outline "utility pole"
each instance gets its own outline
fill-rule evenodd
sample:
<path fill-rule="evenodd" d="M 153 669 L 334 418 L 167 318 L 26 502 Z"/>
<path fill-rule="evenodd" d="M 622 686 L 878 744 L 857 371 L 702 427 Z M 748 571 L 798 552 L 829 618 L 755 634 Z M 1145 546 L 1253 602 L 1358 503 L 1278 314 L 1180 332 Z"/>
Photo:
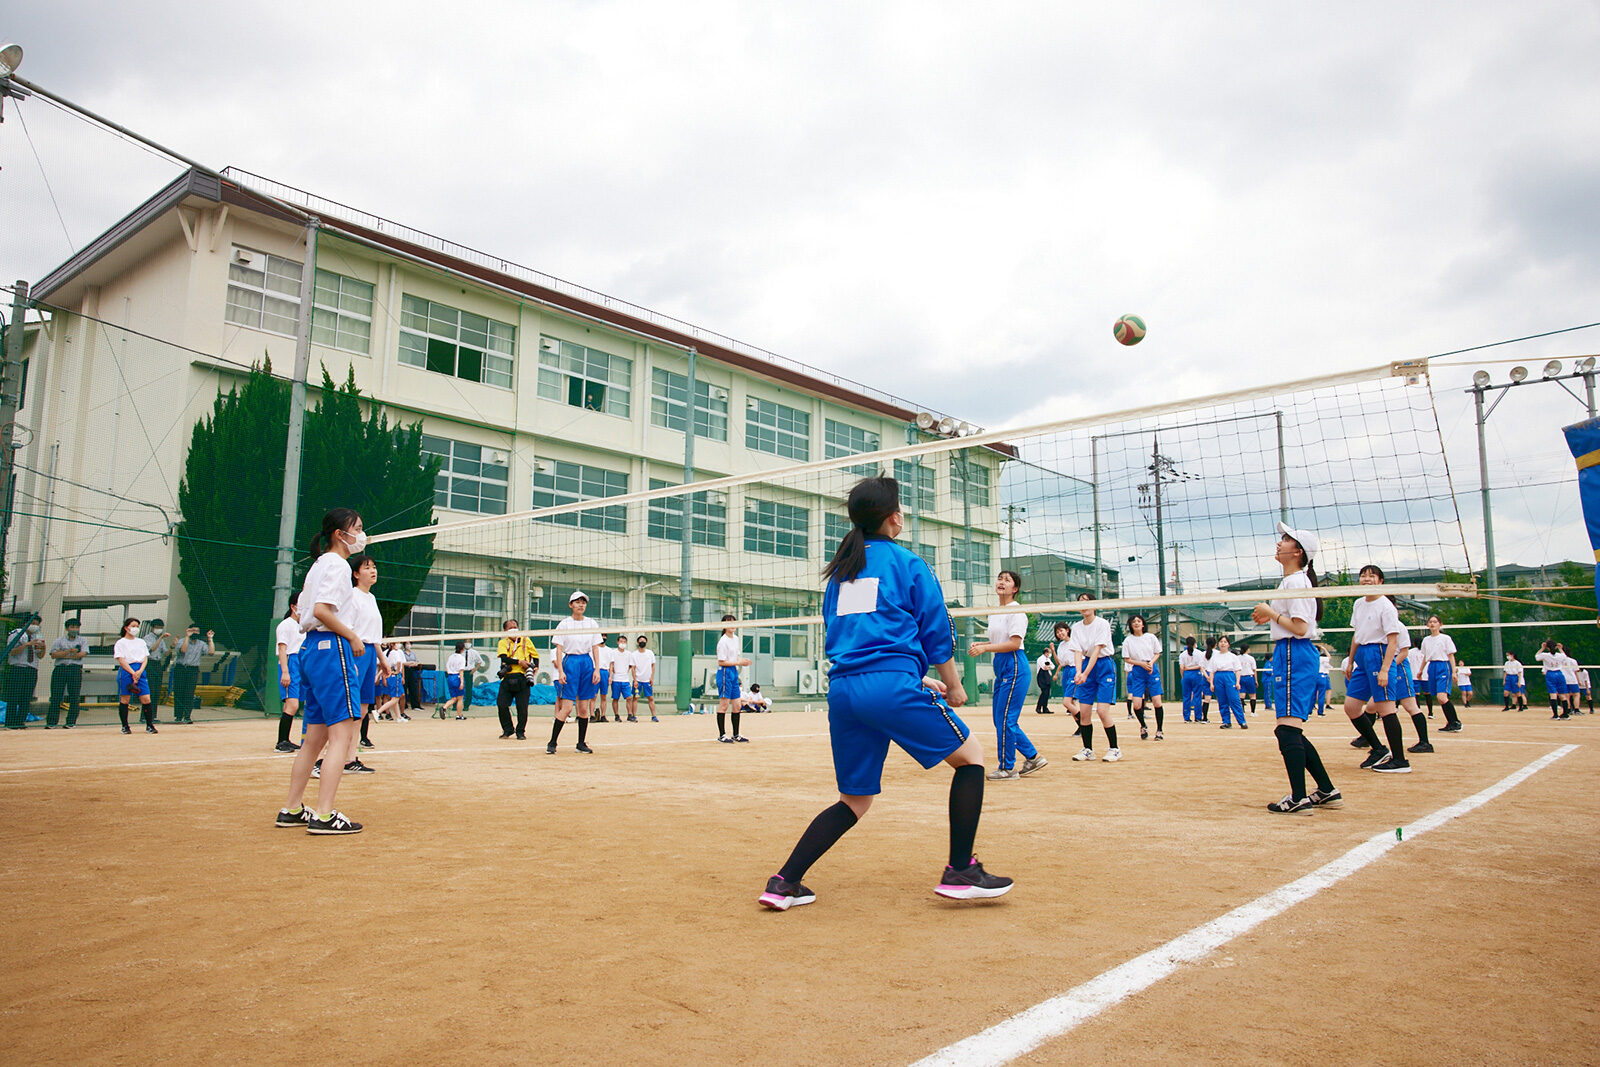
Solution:
<path fill-rule="evenodd" d="M 12 486 L 15 478 L 16 430 L 15 422 L 18 412 L 19 395 L 23 380 L 21 361 L 29 287 L 27 281 L 19 279 L 15 284 L 11 316 L 6 329 L 4 351 L 0 358 L 0 493 L 4 494 L 0 504 L 0 567 L 4 567 L 12 514 Z M 18 575 L 12 574 L 8 583 L 14 587 Z M 11 590 L 15 604 L 15 588 Z"/>
<path fill-rule="evenodd" d="M 693 509 L 692 492 L 682 495 L 682 525 L 681 529 L 679 607 L 680 622 L 687 624 L 696 621 L 691 618 L 693 601 L 692 564 L 692 541 Z M 685 421 L 683 484 L 687 487 L 695 480 L 695 412 L 696 388 L 696 349 L 691 346 L 687 352 L 687 405 Z M 694 653 L 694 641 L 699 631 L 680 631 L 675 704 L 680 712 L 688 710 L 692 696 L 692 673 Z"/>
<path fill-rule="evenodd" d="M 307 383 L 312 327 L 319 220 L 311 217 L 305 224 L 305 259 L 299 293 L 300 305 L 296 337 L 294 376 L 292 382 L 274 583 L 273 620 L 281 618 L 286 612 L 293 589 L 294 540 L 297 524 L 305 411 L 307 400 Z"/>
<path fill-rule="evenodd" d="M 1026 522 L 1026 519 L 1018 517 L 1027 513 L 1026 505 L 1012 504 L 1005 504 L 1006 517 L 1005 521 L 1008 528 L 1008 554 L 1014 561 L 1015 557 L 1014 527 L 1017 522 Z"/>
<path fill-rule="evenodd" d="M 1158 593 L 1164 598 L 1167 594 L 1162 499 L 1162 460 L 1159 451 L 1158 436 L 1153 434 L 1151 469 L 1154 495 L 1155 531 L 1158 553 Z M 1162 653 L 1161 672 L 1163 677 L 1169 678 L 1174 677 L 1168 669 L 1167 657 L 1170 643 L 1168 639 L 1168 609 L 1163 605 L 1159 617 Z"/>
<path fill-rule="evenodd" d="M 1485 388 L 1473 388 L 1479 459 L 1482 516 L 1484 532 L 1486 565 L 1485 577 L 1489 595 L 1488 607 L 1491 647 L 1491 671 L 1504 662 L 1500 606 L 1491 509 L 1490 490 L 1486 451 L 1485 426 L 1487 416 L 1484 405 Z"/>
<path fill-rule="evenodd" d="M 968 452 L 964 450 L 952 458 L 962 463 L 962 494 L 964 534 L 966 545 L 966 564 L 964 570 L 964 597 L 963 606 L 969 608 L 973 606 L 973 583 L 971 578 L 975 546 L 972 539 L 971 508 L 971 467 Z M 968 692 L 969 699 L 976 700 L 978 689 L 977 662 L 974 657 L 964 657 L 963 686 Z M 965 627 L 968 645 L 975 641 L 976 617 L 968 616 Z"/>

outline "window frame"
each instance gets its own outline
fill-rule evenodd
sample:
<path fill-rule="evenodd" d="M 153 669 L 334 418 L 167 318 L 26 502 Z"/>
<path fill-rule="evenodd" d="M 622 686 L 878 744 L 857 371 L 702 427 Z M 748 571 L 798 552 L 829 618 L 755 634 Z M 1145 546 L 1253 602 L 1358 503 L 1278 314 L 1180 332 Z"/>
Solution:
<path fill-rule="evenodd" d="M 747 399 L 745 419 L 746 426 L 745 445 L 747 449 L 803 462 L 810 461 L 811 412 L 764 398 L 752 396 Z M 785 421 L 792 423 L 803 422 L 803 431 L 780 424 Z M 797 453 L 794 449 L 797 442 L 803 444 Z"/>
<path fill-rule="evenodd" d="M 686 496 L 691 500 L 691 531 L 692 543 L 697 546 L 727 549 L 728 505 L 726 494 L 721 493 L 722 503 L 716 504 L 710 500 L 710 490 L 671 497 L 653 498 L 647 502 L 647 537 L 682 544 L 682 503 Z M 651 478 L 648 483 L 650 490 L 666 488 L 675 484 L 661 479 Z"/>
<path fill-rule="evenodd" d="M 747 495 L 745 501 L 743 543 L 745 551 L 791 559 L 809 559 L 809 535 L 810 509 L 804 507 Z M 780 519 L 788 520 L 782 525 L 778 524 Z M 786 542 L 790 550 L 783 550 Z M 764 521 L 769 516 L 773 521 Z"/>
<path fill-rule="evenodd" d="M 511 392 L 515 385 L 517 325 L 408 293 L 403 293 L 399 330 L 399 347 L 398 360 L 403 365 Z M 469 317 L 483 322 L 484 347 L 479 348 L 463 340 L 464 320 Z M 435 345 L 447 345 L 452 348 L 451 369 L 446 371 L 434 366 Z M 477 354 L 478 374 L 474 377 L 463 374 L 463 351 Z M 434 324 L 444 325 L 450 321 L 449 315 L 454 315 L 454 336 L 434 331 Z M 421 350 L 416 349 L 413 339 L 421 341 Z M 493 347 L 497 338 L 505 347 Z M 486 378 L 492 371 L 497 380 Z"/>
<path fill-rule="evenodd" d="M 536 509 L 574 502 L 600 500 L 628 493 L 630 473 L 568 460 L 545 458 L 536 461 L 534 466 L 532 508 Z M 624 503 L 549 516 L 537 517 L 532 521 L 540 521 L 603 533 L 627 534 L 627 507 Z M 585 483 L 591 474 L 603 475 L 599 480 L 602 487 L 609 488 L 615 479 L 620 479 L 620 491 L 585 495 Z M 575 476 L 579 487 L 574 496 L 571 491 L 557 488 L 556 481 L 563 478 L 570 482 Z M 542 478 L 548 478 L 551 483 L 547 488 L 539 484 Z M 552 469 L 547 473 L 539 468 L 548 463 Z M 575 472 L 564 472 L 561 467 L 576 468 Z"/>
<path fill-rule="evenodd" d="M 224 321 L 229 324 L 285 337 L 296 338 L 300 312 L 300 287 L 303 277 L 304 263 L 245 246 L 232 244 L 227 276 Z M 277 329 L 266 324 L 269 300 L 274 300 L 293 309 L 286 329 Z M 266 262 L 260 271 L 237 262 L 236 254 L 240 251 L 265 258 Z M 235 302 L 233 295 L 235 290 L 256 295 L 261 299 L 261 305 L 253 308 Z M 292 281 L 292 289 L 268 288 L 267 280 L 274 277 Z M 235 271 L 257 273 L 262 276 L 260 285 L 256 285 L 235 276 Z M 255 322 L 242 321 L 234 316 L 235 308 L 254 313 Z M 286 272 L 273 272 L 274 265 L 285 265 L 295 267 L 293 278 Z M 280 319 L 285 318 L 280 310 L 274 317 Z"/>
<path fill-rule="evenodd" d="M 881 433 L 858 426 L 852 423 L 824 416 L 824 458 L 829 459 L 881 451 Z M 871 464 L 862 464 L 838 468 L 841 472 L 866 477 L 874 477 L 880 473 L 880 468 Z M 861 438 L 860 444 L 870 447 L 858 447 L 857 437 Z"/>
<path fill-rule="evenodd" d="M 456 470 L 456 461 L 459 457 L 463 463 L 476 462 L 480 468 L 500 465 L 487 463 L 482 457 L 484 452 L 495 451 L 493 446 L 460 441 L 435 434 L 422 433 L 422 456 L 439 456 L 442 461 L 435 482 L 435 507 L 481 515 L 506 515 L 509 506 L 510 476 L 509 449 L 507 462 L 503 468 L 507 474 L 503 480 Z M 460 507 L 455 501 L 458 494 L 455 485 L 456 480 L 478 486 L 499 484 L 503 489 L 499 510 L 485 510 L 480 507 Z M 457 456 L 457 449 L 479 449 L 479 458 L 475 460 Z M 441 442 L 449 447 L 443 452 L 429 447 L 428 441 Z M 474 495 L 480 503 L 485 499 L 480 487 Z M 464 502 L 468 496 L 464 492 L 459 494 Z M 439 498 L 441 491 L 445 498 L 442 503 Z M 445 479 L 442 488 L 439 479 Z"/>
<path fill-rule="evenodd" d="M 540 335 L 536 394 L 539 398 L 592 412 L 625 419 L 632 419 L 632 406 L 634 359 L 547 335 Z M 580 399 L 587 401 L 591 385 L 602 389 L 600 405 L 592 408 L 587 402 L 573 403 L 574 384 Z M 605 375 L 603 379 L 588 376 L 597 361 L 596 356 L 605 360 Z M 613 373 L 613 367 L 619 363 L 623 366 L 620 373 Z M 580 361 L 581 369 L 569 365 L 569 361 Z M 620 405 L 611 403 L 619 397 Z"/>
<path fill-rule="evenodd" d="M 363 355 L 370 355 L 375 295 L 375 285 L 360 279 L 317 268 L 314 275 L 312 317 L 312 344 Z M 346 321 L 362 324 L 365 332 L 365 341 L 359 348 L 339 343 L 341 324 Z M 366 315 L 343 306 L 346 296 L 345 283 L 366 288 Z M 321 302 L 324 278 L 337 280 L 334 289 L 335 303 L 331 305 Z M 319 325 L 319 313 L 332 316 L 332 340 L 318 340 L 318 330 L 330 330 L 330 325 Z"/>

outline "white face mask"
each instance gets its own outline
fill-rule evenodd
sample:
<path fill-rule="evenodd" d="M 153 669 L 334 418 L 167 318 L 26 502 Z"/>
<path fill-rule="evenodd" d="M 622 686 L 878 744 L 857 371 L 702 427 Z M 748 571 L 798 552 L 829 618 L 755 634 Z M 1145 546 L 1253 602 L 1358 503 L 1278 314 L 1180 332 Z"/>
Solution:
<path fill-rule="evenodd" d="M 151 633 L 154 635 L 159 636 L 164 632 L 163 628 L 157 627 L 152 629 Z"/>
<path fill-rule="evenodd" d="M 364 550 L 367 542 L 366 534 L 362 531 L 357 531 L 353 533 L 346 532 L 345 536 L 350 538 L 350 547 L 352 553 L 358 553 Z"/>
<path fill-rule="evenodd" d="M 28 626 L 27 632 L 31 635 L 36 635 L 39 631 L 39 626 L 35 624 Z"/>

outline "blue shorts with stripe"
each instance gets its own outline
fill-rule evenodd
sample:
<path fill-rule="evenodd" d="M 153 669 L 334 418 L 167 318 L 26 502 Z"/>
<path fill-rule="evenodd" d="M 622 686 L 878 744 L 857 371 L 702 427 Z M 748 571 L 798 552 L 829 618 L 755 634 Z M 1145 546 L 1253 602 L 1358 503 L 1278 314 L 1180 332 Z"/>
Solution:
<path fill-rule="evenodd" d="M 1352 672 L 1346 684 L 1346 699 L 1379 702 L 1393 702 L 1411 695 L 1402 672 L 1402 661 L 1391 662 L 1387 676 L 1380 680 L 1378 676 L 1385 653 L 1385 645 L 1375 642 L 1358 646 L 1355 650 Z"/>
<path fill-rule="evenodd" d="M 737 700 L 741 696 L 740 689 L 738 668 L 733 666 L 719 666 L 715 677 L 717 690 L 719 699 Z"/>
<path fill-rule="evenodd" d="M 925 768 L 933 767 L 957 750 L 969 736 L 968 726 L 956 716 L 941 696 L 924 686 L 918 676 L 905 671 L 864 673 L 831 678 L 828 695 L 830 736 L 838 789 L 841 794 L 859 796 L 881 793 L 881 773 L 891 740 Z"/>
<path fill-rule="evenodd" d="M 1447 698 L 1451 690 L 1451 673 L 1448 661 L 1431 661 L 1425 665 L 1426 675 L 1424 685 L 1424 691 L 1438 697 Z"/>
<path fill-rule="evenodd" d="M 333 725 L 348 719 L 360 719 L 361 714 L 357 704 L 359 693 L 358 669 L 349 641 L 328 631 L 315 630 L 308 633 L 299 654 L 304 707 L 303 720 L 306 725 Z"/>
<path fill-rule="evenodd" d="M 290 680 L 289 686 L 285 687 L 282 683 L 282 670 L 279 674 L 279 687 L 280 701 L 286 701 L 291 699 L 300 700 L 302 683 L 299 657 L 297 653 L 286 655 L 287 670 Z"/>
<path fill-rule="evenodd" d="M 1075 682 L 1075 697 L 1080 703 L 1109 704 L 1116 704 L 1116 672 L 1114 662 L 1108 657 L 1102 657 L 1096 661 L 1089 673 Z"/>
<path fill-rule="evenodd" d="M 1313 713 L 1320 670 L 1320 654 L 1313 642 L 1305 638 L 1281 638 L 1274 643 L 1272 674 L 1274 685 L 1274 710 L 1278 719 L 1292 717 L 1305 722 Z"/>
<path fill-rule="evenodd" d="M 559 698 L 568 701 L 584 701 L 594 699 L 600 690 L 595 675 L 595 664 L 592 656 L 588 654 L 571 654 L 563 657 L 561 666 L 565 681 L 560 685 Z"/>
<path fill-rule="evenodd" d="M 363 655 L 356 659 L 358 679 L 359 699 L 361 704 L 366 705 L 375 703 L 377 694 L 376 685 L 378 646 L 366 642 Z"/>
<path fill-rule="evenodd" d="M 1159 670 L 1135 666 L 1130 673 L 1128 679 L 1128 694 L 1131 698 L 1138 699 L 1161 696 L 1163 692 Z"/>

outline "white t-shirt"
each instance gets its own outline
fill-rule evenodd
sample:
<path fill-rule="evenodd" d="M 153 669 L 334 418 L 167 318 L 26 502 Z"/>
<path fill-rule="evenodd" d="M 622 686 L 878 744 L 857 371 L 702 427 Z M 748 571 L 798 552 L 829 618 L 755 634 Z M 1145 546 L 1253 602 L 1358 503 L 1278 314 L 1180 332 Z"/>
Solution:
<path fill-rule="evenodd" d="M 1054 661 L 1052 656 L 1048 650 L 1039 656 L 1035 664 L 1037 671 L 1046 672 L 1053 672 L 1054 666 Z"/>
<path fill-rule="evenodd" d="M 1257 664 L 1253 655 L 1247 653 L 1237 654 L 1240 675 L 1241 679 L 1247 676 L 1254 677 L 1257 671 Z"/>
<path fill-rule="evenodd" d="M 1471 668 L 1464 666 L 1460 666 L 1456 669 L 1455 676 L 1456 684 L 1461 687 L 1471 687 Z"/>
<path fill-rule="evenodd" d="M 579 655 L 588 655 L 604 640 L 597 622 L 586 618 L 581 620 L 569 617 L 557 623 L 556 633 L 552 638 L 552 645 L 560 650 L 564 656 Z"/>
<path fill-rule="evenodd" d="M 1413 677 L 1417 679 L 1421 676 L 1424 664 L 1424 655 L 1420 649 L 1413 647 L 1406 652 L 1406 661 Z"/>
<path fill-rule="evenodd" d="M 1457 649 L 1451 637 L 1447 634 L 1442 633 L 1437 635 L 1430 635 L 1423 638 L 1420 646 L 1425 661 L 1429 663 L 1438 662 L 1448 662 L 1449 658 L 1457 653 Z"/>
<path fill-rule="evenodd" d="M 1027 630 L 1027 617 L 1025 613 L 997 613 L 989 615 L 987 633 L 987 639 L 989 643 L 997 644 L 1002 643 L 1012 637 L 1025 638 Z"/>
<path fill-rule="evenodd" d="M 1561 671 L 1567 683 L 1573 685 L 1577 684 L 1578 668 L 1578 662 L 1568 654 L 1560 653 L 1560 665 Z"/>
<path fill-rule="evenodd" d="M 1541 650 L 1536 652 L 1534 658 L 1539 661 L 1541 667 L 1547 675 L 1553 670 L 1559 669 L 1559 663 L 1558 654 L 1551 652 Z"/>
<path fill-rule="evenodd" d="M 1055 651 L 1057 664 L 1063 667 L 1076 664 L 1072 658 L 1071 645 L 1070 639 L 1058 642 Z"/>
<path fill-rule="evenodd" d="M 149 657 L 149 647 L 143 638 L 119 638 L 114 647 L 114 658 L 125 662 L 131 666 L 135 666 L 147 661 Z"/>
<path fill-rule="evenodd" d="M 1198 650 L 1186 650 L 1179 653 L 1178 660 L 1180 670 L 1204 669 L 1206 664 L 1204 654 Z"/>
<path fill-rule="evenodd" d="M 719 667 L 734 666 L 742 656 L 741 642 L 738 635 L 723 634 L 719 639 L 717 645 L 717 658 Z"/>
<path fill-rule="evenodd" d="M 305 636 L 297 620 L 293 618 L 286 618 L 281 620 L 276 629 L 276 643 L 284 645 L 286 650 L 286 654 L 292 656 L 297 653 L 305 640 Z"/>
<path fill-rule="evenodd" d="M 1148 663 L 1153 667 L 1160 654 L 1160 639 L 1152 634 L 1147 633 L 1140 635 L 1126 635 L 1122 644 L 1122 655 L 1125 663 Z"/>
<path fill-rule="evenodd" d="M 1346 656 L 1341 660 L 1341 672 L 1349 672 L 1351 669 L 1351 662 L 1350 657 Z M 1324 656 L 1323 659 L 1324 664 L 1328 664 L 1328 658 Z M 1329 673 L 1325 665 L 1323 672 L 1325 674 Z"/>
<path fill-rule="evenodd" d="M 1352 606 L 1351 622 L 1354 640 L 1357 645 L 1385 644 L 1389 634 L 1399 635 L 1402 629 L 1395 606 L 1387 597 L 1381 596 L 1374 600 L 1357 599 Z"/>
<path fill-rule="evenodd" d="M 356 588 L 353 591 L 350 626 L 364 643 L 375 642 L 382 638 L 382 617 L 373 593 Z"/>
<path fill-rule="evenodd" d="M 466 670 L 466 658 L 464 654 L 460 653 L 452 653 L 446 660 L 445 672 L 449 675 L 454 676 L 459 675 Z"/>
<path fill-rule="evenodd" d="M 465 653 L 466 667 L 467 671 L 475 671 L 486 662 L 482 655 L 475 647 L 469 646 Z"/>
<path fill-rule="evenodd" d="M 741 692 L 740 703 L 746 705 L 753 705 L 765 707 L 770 705 L 771 701 L 760 693 L 746 690 Z"/>
<path fill-rule="evenodd" d="M 1237 673 L 1238 666 L 1236 657 L 1233 653 L 1214 650 L 1209 662 L 1209 669 L 1212 674 L 1220 672 L 1230 672 Z"/>
<path fill-rule="evenodd" d="M 635 681 L 653 683 L 653 678 L 656 660 L 656 654 L 650 649 L 634 650 L 630 655 Z"/>
<path fill-rule="evenodd" d="M 1287 617 L 1304 620 L 1308 623 L 1306 638 L 1313 639 L 1317 636 L 1316 617 L 1316 599 L 1288 597 L 1271 600 L 1268 605 L 1276 612 Z M 1309 577 L 1303 570 L 1285 575 L 1278 586 L 1279 590 L 1307 589 L 1312 587 Z M 1273 641 L 1294 637 L 1292 633 L 1274 619 L 1270 627 L 1270 636 Z"/>
<path fill-rule="evenodd" d="M 625 649 L 619 649 L 611 647 L 608 654 L 607 667 L 611 673 L 612 681 L 628 680 L 632 664 L 631 654 Z"/>
<path fill-rule="evenodd" d="M 1329 675 L 1331 668 L 1331 658 L 1326 654 L 1319 655 L 1319 672 L 1323 675 Z M 1344 664 L 1348 664 L 1348 658 L 1345 659 Z M 1344 668 L 1342 663 L 1341 669 Z"/>
<path fill-rule="evenodd" d="M 1087 623 L 1081 620 L 1073 623 L 1070 629 L 1069 648 L 1078 655 L 1077 664 L 1086 663 L 1089 656 L 1097 651 L 1101 658 L 1109 657 L 1113 652 L 1110 624 L 1103 618 L 1097 616 Z"/>
<path fill-rule="evenodd" d="M 393 646 L 388 649 L 386 658 L 392 670 L 397 672 L 401 670 L 406 661 L 406 654 L 397 646 Z"/>
<path fill-rule="evenodd" d="M 1506 678 L 1512 678 L 1521 679 L 1524 673 L 1524 665 L 1513 657 L 1508 658 L 1504 666 L 1504 673 Z"/>
<path fill-rule="evenodd" d="M 1578 683 L 1581 688 L 1586 689 L 1590 688 L 1590 684 L 1589 673 L 1586 669 L 1580 668 L 1578 672 Z"/>
<path fill-rule="evenodd" d="M 310 569 L 298 602 L 302 631 L 308 631 L 325 629 L 314 615 L 314 605 L 322 603 L 331 604 L 338 619 L 353 629 L 353 610 L 355 589 L 351 582 L 348 560 L 335 552 L 329 551 L 320 556 Z"/>

